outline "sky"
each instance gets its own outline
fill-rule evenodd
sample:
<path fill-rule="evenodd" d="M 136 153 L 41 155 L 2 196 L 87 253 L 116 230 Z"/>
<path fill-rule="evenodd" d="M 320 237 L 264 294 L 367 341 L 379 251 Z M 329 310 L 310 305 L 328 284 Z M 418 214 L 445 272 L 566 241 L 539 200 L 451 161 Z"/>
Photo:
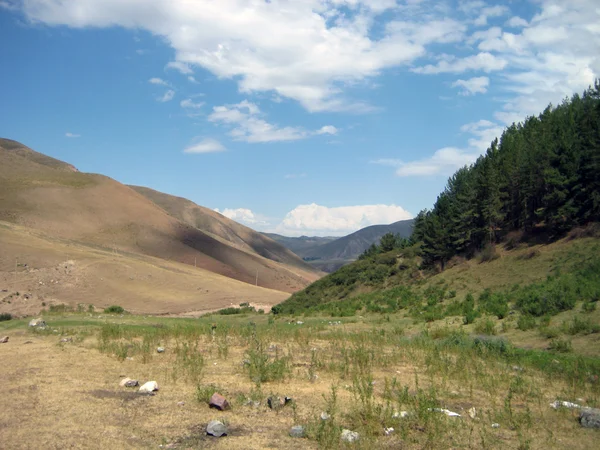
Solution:
<path fill-rule="evenodd" d="M 306 235 L 341 236 L 372 224 L 384 224 L 414 217 L 420 210 L 431 207 L 454 171 L 476 160 L 505 127 L 589 87 L 600 74 L 600 4 L 595 0 L 516 0 L 503 2 L 467 0 L 0 0 L 0 137 L 18 140 L 35 150 L 73 164 L 81 171 L 105 174 L 125 184 L 141 185 L 189 199 L 258 230 L 293 236 Z"/>

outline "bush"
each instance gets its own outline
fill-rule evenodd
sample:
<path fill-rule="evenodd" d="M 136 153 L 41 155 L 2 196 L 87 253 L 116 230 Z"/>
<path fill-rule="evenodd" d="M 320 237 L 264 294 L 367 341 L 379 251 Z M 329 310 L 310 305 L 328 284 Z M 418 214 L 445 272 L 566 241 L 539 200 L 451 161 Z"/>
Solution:
<path fill-rule="evenodd" d="M 554 339 L 550 342 L 549 349 L 549 350 L 562 353 L 567 353 L 573 351 L 571 341 L 563 339 L 557 338 L 558 339 Z"/>
<path fill-rule="evenodd" d="M 222 315 L 229 315 L 244 314 L 256 312 L 255 308 L 253 307 L 245 306 L 240 308 L 232 307 L 225 308 L 217 311 L 217 314 Z"/>
<path fill-rule="evenodd" d="M 0 322 L 4 321 L 8 321 L 13 319 L 12 314 L 8 313 L 1 313 L 0 316 Z"/>
<path fill-rule="evenodd" d="M 491 314 L 495 316 L 499 319 L 502 319 L 508 315 L 509 309 L 508 301 L 504 295 L 499 293 L 492 294 L 490 290 L 486 289 L 479 297 L 479 308 L 481 312 Z"/>
<path fill-rule="evenodd" d="M 564 323 L 565 332 L 571 335 L 584 334 L 589 334 L 596 333 L 600 332 L 600 326 L 591 322 L 589 318 L 585 320 L 578 317 L 574 317 L 570 323 Z"/>
<path fill-rule="evenodd" d="M 111 314 L 121 314 L 125 313 L 125 312 L 124 308 L 118 305 L 112 305 L 104 309 L 104 313 Z"/>
<path fill-rule="evenodd" d="M 488 335 L 495 335 L 497 334 L 494 321 L 488 318 L 478 321 L 478 322 L 475 326 L 475 331 L 478 333 Z"/>
<path fill-rule="evenodd" d="M 518 320 L 517 323 L 517 328 L 520 330 L 525 331 L 530 330 L 536 327 L 536 320 L 533 316 L 529 315 L 521 315 Z"/>

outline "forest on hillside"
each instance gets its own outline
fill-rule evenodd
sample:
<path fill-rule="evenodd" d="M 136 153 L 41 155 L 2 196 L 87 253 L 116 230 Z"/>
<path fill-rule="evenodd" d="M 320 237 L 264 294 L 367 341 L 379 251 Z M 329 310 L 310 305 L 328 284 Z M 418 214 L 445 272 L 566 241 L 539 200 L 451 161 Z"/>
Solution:
<path fill-rule="evenodd" d="M 470 256 L 479 251 L 491 248 L 500 240 L 517 231 L 529 236 L 542 235 L 549 239 L 558 238 L 574 227 L 600 220 L 600 79 L 581 95 L 577 94 L 554 108 L 551 104 L 538 117 L 529 117 L 523 122 L 508 127 L 499 139 L 495 139 L 485 153 L 473 165 L 460 168 L 450 179 L 431 210 L 423 210 L 417 215 L 414 226 L 412 241 L 422 243 L 423 261 L 425 265 L 440 264 L 442 269 L 454 255 Z"/>

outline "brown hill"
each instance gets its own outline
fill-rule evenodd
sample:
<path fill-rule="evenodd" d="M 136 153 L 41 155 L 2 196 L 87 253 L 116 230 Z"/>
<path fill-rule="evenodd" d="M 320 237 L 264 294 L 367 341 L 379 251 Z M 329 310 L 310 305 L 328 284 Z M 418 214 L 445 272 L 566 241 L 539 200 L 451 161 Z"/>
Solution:
<path fill-rule="evenodd" d="M 149 199 L 177 219 L 187 224 L 199 229 L 217 239 L 226 241 L 235 247 L 249 252 L 258 254 L 266 258 L 292 266 L 309 273 L 315 273 L 314 269 L 293 252 L 281 244 L 268 237 L 234 221 L 213 210 L 198 205 L 187 199 L 166 194 L 149 188 L 137 186 L 129 186 Z"/>
<path fill-rule="evenodd" d="M 93 305 L 100 310 L 114 304 L 120 305 L 132 313 L 145 314 L 197 315 L 246 302 L 265 310 L 288 297 L 287 293 L 251 285 L 189 265 L 140 254 L 116 252 L 46 235 L 40 231 L 0 221 L 0 308 L 0 313 L 10 313 L 14 315 L 35 315 L 42 309 L 59 304 L 82 305 Z"/>
<path fill-rule="evenodd" d="M 70 165 L 36 152 L 14 141 L 0 139 L 0 220 L 43 231 L 46 235 L 120 252 L 137 253 L 180 262 L 251 284 L 255 284 L 257 272 L 259 286 L 286 292 L 296 291 L 318 278 L 320 273 L 298 265 L 270 260 L 246 248 L 235 246 L 214 234 L 203 231 L 170 215 L 159 206 L 131 188 L 105 176 L 79 172 Z"/>

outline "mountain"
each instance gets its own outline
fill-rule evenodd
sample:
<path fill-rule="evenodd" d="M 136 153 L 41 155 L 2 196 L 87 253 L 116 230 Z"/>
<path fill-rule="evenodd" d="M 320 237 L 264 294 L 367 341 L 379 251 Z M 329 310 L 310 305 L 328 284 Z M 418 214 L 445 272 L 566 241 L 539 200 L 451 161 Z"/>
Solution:
<path fill-rule="evenodd" d="M 160 207 L 172 216 L 182 222 L 201 230 L 207 234 L 232 246 L 244 251 L 257 254 L 271 260 L 297 268 L 299 272 L 308 278 L 313 278 L 316 270 L 287 248 L 266 235 L 257 232 L 226 217 L 208 208 L 202 207 L 187 199 L 163 193 L 146 187 L 134 186 L 128 186 Z"/>
<path fill-rule="evenodd" d="M 160 205 L 133 189 L 105 176 L 80 172 L 71 165 L 39 153 L 15 141 L 0 138 L 0 220 L 41 231 L 51 238 L 69 240 L 87 245 L 122 253 L 140 254 L 183 263 L 247 283 L 255 284 L 257 276 L 259 286 L 291 293 L 319 278 L 321 274 L 268 238 L 225 220 L 207 215 L 206 223 L 213 224 L 205 231 L 166 211 Z M 232 230 L 230 236 L 217 230 L 219 220 L 223 230 Z"/>
<path fill-rule="evenodd" d="M 310 237 L 306 236 L 294 237 L 288 237 L 273 233 L 262 233 L 266 236 L 283 245 L 297 255 L 303 258 L 306 256 L 310 257 L 310 252 L 315 248 L 338 239 L 337 237 Z"/>
<path fill-rule="evenodd" d="M 333 238 L 307 237 L 293 238 L 272 234 L 265 234 L 284 245 L 315 267 L 326 272 L 332 272 L 344 265 L 356 259 L 373 244 L 377 243 L 384 234 L 391 233 L 407 238 L 412 234 L 413 219 L 396 222 L 388 225 L 377 225 L 366 227 L 351 234 L 340 238 Z"/>

